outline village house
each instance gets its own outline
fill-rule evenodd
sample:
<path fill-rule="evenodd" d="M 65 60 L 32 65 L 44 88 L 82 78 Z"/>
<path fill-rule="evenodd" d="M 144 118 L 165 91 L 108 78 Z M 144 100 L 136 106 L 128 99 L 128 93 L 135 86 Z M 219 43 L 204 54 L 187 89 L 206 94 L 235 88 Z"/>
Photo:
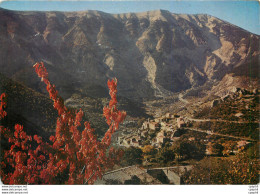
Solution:
<path fill-rule="evenodd" d="M 120 146 L 129 147 L 130 145 L 130 140 L 128 139 L 124 139 L 120 142 Z"/>
<path fill-rule="evenodd" d="M 160 124 L 162 128 L 166 127 L 167 123 L 165 122 L 161 122 Z"/>
<path fill-rule="evenodd" d="M 149 122 L 149 129 L 154 130 L 155 130 L 159 128 L 159 123 L 155 122 Z"/>
<path fill-rule="evenodd" d="M 168 132 L 172 132 L 174 129 L 174 127 L 170 124 L 166 124 L 166 126 L 164 128 L 165 131 Z"/>
<path fill-rule="evenodd" d="M 154 130 L 159 129 L 160 125 L 160 122 L 163 120 L 160 118 L 155 119 L 154 121 L 150 121 L 150 119 L 147 120 L 149 121 L 145 121 L 142 125 L 141 129 L 143 130 L 148 129 Z"/>
<path fill-rule="evenodd" d="M 140 135 L 142 137 L 147 137 L 148 133 L 148 130 L 143 130 Z"/>
<path fill-rule="evenodd" d="M 167 113 L 166 112 L 165 117 L 169 119 L 172 118 L 173 115 L 171 113 Z"/>
<path fill-rule="evenodd" d="M 178 128 L 181 128 L 186 126 L 186 124 L 183 118 L 181 117 L 179 118 L 177 118 L 177 124 Z"/>
<path fill-rule="evenodd" d="M 193 166 L 191 165 L 186 166 L 170 167 L 153 168 L 145 169 L 135 165 L 131 166 L 130 166 L 118 169 L 108 172 L 105 173 L 102 178 L 95 181 L 95 185 L 106 184 L 129 184 L 133 185 L 144 184 L 151 184 L 155 185 L 164 184 L 179 185 L 184 184 L 183 182 L 183 178 L 188 171 L 192 170 Z"/>
<path fill-rule="evenodd" d="M 132 139 L 130 143 L 131 146 L 138 147 L 142 145 L 141 143 L 141 139 L 139 137 L 136 137 L 132 138 Z"/>
<path fill-rule="evenodd" d="M 120 138 L 118 143 L 119 143 L 120 146 L 129 147 L 131 146 L 138 147 L 142 145 L 141 142 L 141 140 L 139 136 L 136 135 L 132 135 L 124 138 Z"/>
<path fill-rule="evenodd" d="M 157 135 L 156 138 L 156 142 L 157 144 L 164 143 L 165 139 L 166 139 L 165 132 L 164 131 L 160 131 Z"/>
<path fill-rule="evenodd" d="M 142 125 L 142 129 L 148 129 L 149 127 L 149 121 L 145 121 Z"/>
<path fill-rule="evenodd" d="M 155 118 L 154 121 L 158 123 L 162 122 L 164 120 L 163 117 L 157 117 L 159 118 Z"/>
<path fill-rule="evenodd" d="M 155 120 L 154 121 L 159 123 L 162 122 L 167 122 L 169 120 L 166 116 L 162 116 L 162 117 L 155 118 Z"/>

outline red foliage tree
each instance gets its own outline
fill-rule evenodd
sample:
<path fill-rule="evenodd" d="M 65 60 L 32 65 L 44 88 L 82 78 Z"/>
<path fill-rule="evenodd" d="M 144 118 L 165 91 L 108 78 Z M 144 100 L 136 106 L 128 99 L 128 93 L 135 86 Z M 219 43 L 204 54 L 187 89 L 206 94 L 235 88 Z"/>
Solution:
<path fill-rule="evenodd" d="M 110 92 L 111 99 L 108 106 L 104 107 L 103 114 L 109 127 L 102 140 L 98 141 L 97 137 L 88 122 L 84 122 L 84 129 L 81 133 L 78 128 L 82 125 L 83 110 L 72 112 L 65 106 L 54 85 L 50 83 L 46 69 L 43 63 L 36 63 L 34 67 L 37 74 L 45 84 L 50 97 L 53 101 L 54 108 L 58 111 L 58 115 L 55 136 L 50 136 L 50 142 L 44 142 L 41 137 L 36 135 L 32 138 L 23 130 L 23 126 L 16 124 L 14 128 L 14 132 L 7 128 L 0 126 L 2 135 L 7 139 L 10 144 L 10 150 L 5 151 L 1 164 L 1 179 L 6 184 L 93 184 L 98 177 L 101 178 L 104 171 L 114 166 L 119 160 L 123 153 L 122 150 L 116 150 L 110 147 L 112 134 L 118 129 L 120 123 L 124 120 L 126 113 L 122 112 L 117 109 L 117 100 L 116 96 L 117 90 L 117 80 L 115 79 L 107 82 Z M 6 94 L 1 94 L 0 119 L 6 116 L 4 109 L 6 105 Z"/>
<path fill-rule="evenodd" d="M 7 104 L 6 101 L 6 94 L 4 93 L 2 93 L 0 97 L 0 102 L 1 100 L 0 105 L 0 120 L 3 118 L 7 115 L 6 111 L 4 111 L 4 107 L 5 109 Z"/>

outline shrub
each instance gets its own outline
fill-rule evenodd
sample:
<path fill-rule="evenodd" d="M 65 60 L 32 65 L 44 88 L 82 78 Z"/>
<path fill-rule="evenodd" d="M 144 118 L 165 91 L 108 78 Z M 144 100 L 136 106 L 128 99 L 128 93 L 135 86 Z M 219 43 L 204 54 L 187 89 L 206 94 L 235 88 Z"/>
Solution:
<path fill-rule="evenodd" d="M 51 84 L 48 78 L 48 74 L 43 63 L 36 63 L 34 67 L 37 74 L 46 85 L 46 88 L 53 103 L 54 108 L 58 111 L 58 115 L 55 135 L 50 137 L 49 142 L 45 142 L 40 136 L 35 135 L 32 137 L 26 134 L 21 125 L 16 124 L 13 131 L 0 125 L 1 135 L 7 139 L 10 145 L 10 149 L 5 151 L 1 163 L 1 178 L 4 184 L 92 184 L 98 177 L 101 178 L 105 170 L 112 168 L 114 164 L 119 162 L 119 159 L 123 154 L 122 150 L 116 150 L 110 147 L 112 134 L 118 129 L 120 123 L 124 120 L 126 113 L 122 112 L 117 109 L 117 100 L 116 96 L 117 90 L 117 80 L 115 79 L 108 81 L 109 92 L 111 99 L 108 106 L 103 107 L 103 114 L 109 127 L 102 140 L 98 141 L 93 129 L 88 122 L 84 122 L 84 131 L 78 129 L 82 124 L 83 110 L 75 111 L 70 110 L 64 105 L 63 100 L 59 95 L 54 85 Z M 0 119 L 4 118 L 7 114 L 4 110 L 6 103 L 6 94 L 1 94 Z"/>
<path fill-rule="evenodd" d="M 127 164 L 127 166 L 132 165 L 137 165 L 142 164 L 142 155 L 143 153 L 141 149 L 136 147 L 130 147 L 126 149 L 125 149 L 123 158 L 121 159 L 123 159 L 121 163 L 121 164 L 126 166 Z"/>

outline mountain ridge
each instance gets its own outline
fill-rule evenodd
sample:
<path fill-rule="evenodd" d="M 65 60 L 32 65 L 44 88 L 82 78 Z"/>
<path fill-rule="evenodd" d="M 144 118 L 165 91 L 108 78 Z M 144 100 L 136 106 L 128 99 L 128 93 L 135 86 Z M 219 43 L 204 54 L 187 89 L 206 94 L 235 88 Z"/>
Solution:
<path fill-rule="evenodd" d="M 13 11 L 0 9 L 1 20 L 0 43 L 3 45 L 0 66 L 6 75 L 24 83 L 30 87 L 39 91 L 39 81 L 34 78 L 28 79 L 33 76 L 29 67 L 38 61 L 44 61 L 50 68 L 50 75 L 65 98 L 70 97 L 75 89 L 84 86 L 100 85 L 104 88 L 108 78 L 116 77 L 119 81 L 119 93 L 128 98 L 135 99 L 145 99 L 168 96 L 190 88 L 200 86 L 209 81 L 219 81 L 236 67 L 249 62 L 251 58 L 259 55 L 259 45 L 252 43 L 259 42 L 259 36 L 246 31 L 241 28 L 212 16 L 203 14 L 188 15 L 184 14 L 174 14 L 168 11 L 160 10 L 136 13 L 111 14 L 99 11 L 61 12 L 41 12 Z"/>

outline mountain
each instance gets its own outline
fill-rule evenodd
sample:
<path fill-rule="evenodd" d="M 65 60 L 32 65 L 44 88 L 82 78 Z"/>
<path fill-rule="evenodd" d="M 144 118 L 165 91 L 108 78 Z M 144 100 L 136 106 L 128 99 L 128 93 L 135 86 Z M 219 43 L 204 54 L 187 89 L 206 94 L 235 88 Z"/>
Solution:
<path fill-rule="evenodd" d="M 0 63 L 1 73 L 38 91 L 44 92 L 39 80 L 33 71 L 32 66 L 35 62 L 41 61 L 45 62 L 50 78 L 65 99 L 69 98 L 78 90 L 87 95 L 95 95 L 106 91 L 106 83 L 109 78 L 116 77 L 118 81 L 118 90 L 120 95 L 134 100 L 149 99 L 156 97 L 165 97 L 184 90 L 203 85 L 208 82 L 219 82 L 228 74 L 232 73 L 236 68 L 236 74 L 243 73 L 243 67 L 248 67 L 244 64 L 250 64 L 252 57 L 258 62 L 259 54 L 259 36 L 212 16 L 203 14 L 194 15 L 174 14 L 164 10 L 150 11 L 142 13 L 110 14 L 98 11 L 64 12 L 25 12 L 0 9 Z"/>

